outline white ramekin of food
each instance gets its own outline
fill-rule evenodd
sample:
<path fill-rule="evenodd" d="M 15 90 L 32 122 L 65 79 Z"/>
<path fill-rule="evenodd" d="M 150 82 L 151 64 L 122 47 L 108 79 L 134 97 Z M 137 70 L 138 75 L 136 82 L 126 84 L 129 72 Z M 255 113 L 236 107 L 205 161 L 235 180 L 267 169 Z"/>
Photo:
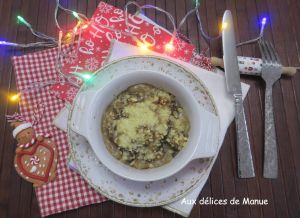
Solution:
<path fill-rule="evenodd" d="M 85 137 L 88 141 L 99 160 L 104 165 L 110 170 L 120 176 L 132 180 L 145 182 L 158 180 L 166 178 L 174 174 L 179 171 L 194 159 L 203 158 L 211 156 L 211 152 L 210 148 L 212 144 L 215 144 L 218 139 L 218 131 L 213 131 L 217 128 L 219 128 L 218 117 L 202 108 L 196 100 L 192 93 L 177 80 L 167 75 L 161 73 L 149 71 L 138 71 L 122 75 L 113 79 L 98 90 L 87 90 L 79 93 L 74 103 L 75 107 L 70 122 L 70 126 L 72 130 Z M 137 169 L 129 166 L 123 163 L 110 154 L 104 143 L 101 127 L 102 118 L 109 104 L 113 101 L 116 96 L 131 86 L 144 83 L 142 84 L 149 84 L 162 89 L 174 95 L 182 107 L 190 122 L 190 128 L 188 141 L 184 148 L 168 163 L 160 167 L 148 169 Z"/>

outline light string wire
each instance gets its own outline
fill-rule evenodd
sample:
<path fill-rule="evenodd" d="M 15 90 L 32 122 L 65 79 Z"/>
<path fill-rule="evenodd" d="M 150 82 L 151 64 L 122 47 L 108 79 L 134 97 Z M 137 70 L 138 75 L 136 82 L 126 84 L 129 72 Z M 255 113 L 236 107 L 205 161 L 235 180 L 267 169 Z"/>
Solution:
<path fill-rule="evenodd" d="M 180 22 L 177 29 L 175 22 L 174 17 L 168 12 L 163 9 L 156 6 L 147 4 L 141 6 L 134 1 L 130 1 L 126 4 L 124 9 L 126 13 L 125 14 L 125 23 L 128 28 L 128 8 L 130 5 L 134 5 L 138 8 L 137 11 L 138 12 L 144 9 L 153 9 L 161 12 L 165 14 L 169 19 L 173 27 L 173 38 L 179 35 L 179 32 L 181 28 L 191 14 L 195 13 L 201 36 L 202 36 L 208 44 L 211 41 L 219 39 L 221 36 L 221 34 L 213 37 L 210 36 L 205 32 L 203 27 L 199 10 L 200 6 L 200 1 L 198 0 L 196 2 L 196 6 L 186 14 Z M 46 42 L 39 42 L 24 44 L 13 43 L 11 42 L 0 41 L 0 45 L 4 45 L 23 48 L 35 47 L 39 47 L 43 46 L 48 47 L 54 47 L 58 45 L 57 40 L 53 37 L 47 35 L 38 31 L 34 30 L 30 24 L 24 19 L 18 15 L 19 22 L 20 20 L 25 26 L 29 28 L 33 35 L 39 38 L 45 40 L 49 40 Z M 56 0 L 56 5 L 54 13 L 55 23 L 58 29 L 62 30 L 58 22 L 58 10 L 60 9 L 67 13 L 75 16 L 79 21 L 83 21 L 87 23 L 89 22 L 88 18 L 84 14 L 73 11 L 64 7 L 60 4 L 60 0 Z M 259 36 L 253 39 L 243 42 L 237 44 L 237 47 L 247 44 L 250 44 L 255 42 L 262 38 L 264 32 L 265 22 L 261 27 Z M 134 37 L 132 34 L 112 28 L 108 26 L 99 25 L 110 30 L 122 33 L 129 36 Z"/>
<path fill-rule="evenodd" d="M 175 21 L 173 16 L 168 12 L 161 8 L 157 7 L 153 5 L 144 5 L 140 6 L 137 2 L 133 1 L 129 1 L 125 6 L 124 8 L 125 14 L 125 23 L 128 28 L 128 8 L 131 4 L 137 7 L 137 12 L 135 13 L 138 13 L 144 9 L 154 9 L 165 14 L 168 18 L 172 25 L 173 29 L 172 37 L 171 42 L 173 42 L 175 37 L 180 37 L 180 30 L 190 15 L 194 14 L 195 13 L 197 20 L 198 28 L 200 31 L 200 33 L 207 45 L 209 51 L 209 44 L 213 41 L 220 39 L 222 35 L 221 34 L 221 30 L 220 33 L 216 36 L 211 36 L 204 31 L 200 14 L 200 1 L 197 0 L 194 8 L 187 12 L 186 14 L 179 23 L 178 27 L 176 27 Z M 262 23 L 258 37 L 237 44 L 237 48 L 238 47 L 245 45 L 254 43 L 261 39 L 263 36 L 266 22 L 266 18 L 263 18 Z M 188 39 L 186 36 L 184 38 Z"/>
<path fill-rule="evenodd" d="M 68 55 L 68 52 L 72 51 L 71 45 L 68 49 L 66 53 L 62 53 L 62 49 L 61 47 L 63 43 L 62 36 L 62 29 L 58 21 L 58 11 L 61 10 L 71 15 L 75 16 L 78 20 L 76 27 L 76 31 L 73 31 L 72 40 L 71 44 L 77 44 L 77 48 L 74 52 L 78 52 L 79 45 L 83 28 L 80 23 L 86 24 L 90 23 L 86 15 L 73 11 L 64 7 L 60 4 L 60 0 L 56 0 L 56 6 L 54 12 L 55 23 L 59 31 L 59 36 L 57 41 L 54 37 L 52 37 L 38 31 L 34 30 L 30 24 L 23 18 L 19 16 L 17 17 L 20 22 L 26 26 L 30 30 L 32 34 L 41 39 L 46 41 L 23 44 L 14 43 L 10 42 L 0 41 L 0 45 L 5 45 L 20 48 L 45 47 L 54 47 L 58 46 L 58 52 L 56 61 L 57 69 L 59 76 L 57 80 L 36 83 L 25 88 L 22 92 L 27 92 L 44 88 L 44 87 L 58 83 L 68 83 L 76 87 L 80 87 L 79 82 L 81 81 L 73 77 L 80 77 L 78 73 L 76 72 L 68 74 L 63 73 L 62 65 L 61 60 Z M 140 6 L 136 1 L 130 1 L 126 4 L 124 8 L 125 14 L 125 23 L 126 27 L 125 31 L 118 30 L 114 28 L 107 26 L 99 24 L 102 28 L 106 28 L 112 31 L 116 32 L 121 33 L 130 37 L 138 43 L 142 43 L 137 37 L 130 33 L 128 27 L 129 23 L 128 18 L 128 8 L 131 4 L 137 7 L 136 14 L 140 12 L 145 9 L 153 9 L 165 14 L 168 18 L 172 25 L 173 31 L 172 33 L 171 44 L 177 36 L 178 37 L 183 38 L 180 35 L 180 30 L 190 15 L 194 13 L 196 14 L 197 21 L 201 36 L 202 36 L 207 44 L 209 50 L 209 43 L 220 38 L 221 36 L 221 32 L 219 35 L 212 37 L 207 34 L 204 30 L 201 19 L 199 10 L 200 8 L 200 1 L 197 0 L 194 8 L 187 12 L 187 13 L 182 19 L 179 23 L 178 27 L 176 27 L 174 18 L 170 13 L 163 9 L 156 6 L 147 4 Z M 263 36 L 265 26 L 265 22 L 263 22 L 261 27 L 259 36 L 253 39 L 237 44 L 237 47 L 242 46 L 248 44 L 254 43 L 261 39 Z M 79 39 L 75 41 L 76 34 L 79 29 Z M 188 38 L 185 36 L 186 40 Z"/>
<path fill-rule="evenodd" d="M 26 21 L 23 17 L 17 15 L 17 19 L 18 23 L 25 25 L 30 31 L 33 35 L 40 39 L 45 40 L 43 41 L 37 42 L 24 44 L 9 42 L 4 41 L 0 41 L 0 45 L 4 45 L 19 48 L 25 48 L 46 47 L 54 47 L 58 46 L 58 42 L 56 38 L 47 35 L 34 29 L 31 25 L 31 24 Z M 54 15 L 55 23 L 57 27 L 60 31 L 62 30 L 58 22 L 58 10 L 60 9 L 69 14 L 74 16 L 82 23 L 88 23 L 88 18 L 84 14 L 73 11 L 64 7 L 60 4 L 60 0 L 56 0 L 56 6 L 54 11 Z"/>
<path fill-rule="evenodd" d="M 178 27 L 177 28 L 175 22 L 174 18 L 171 13 L 170 13 L 163 9 L 156 6 L 147 4 L 145 5 L 140 6 L 137 2 L 133 1 L 129 1 L 125 6 L 124 8 L 125 14 L 125 23 L 128 28 L 128 8 L 131 4 L 137 7 L 137 13 L 138 13 L 144 9 L 153 9 L 163 13 L 167 16 L 172 25 L 173 30 L 171 42 L 173 42 L 175 38 L 179 36 L 180 30 L 181 29 L 183 25 L 191 14 L 196 13 L 196 15 L 198 23 L 201 36 L 204 38 L 207 44 L 211 41 L 219 39 L 221 37 L 221 33 L 217 36 L 212 37 L 207 34 L 204 30 L 201 20 L 199 10 L 200 6 L 200 2 L 196 0 L 196 4 L 194 8 L 187 12 L 187 13 L 182 19 L 179 23 Z M 186 35 L 185 38 L 187 38 Z"/>
<path fill-rule="evenodd" d="M 54 43 L 55 44 L 57 43 L 56 39 L 50 36 L 46 35 L 45 34 L 38 31 L 34 30 L 30 24 L 22 17 L 21 16 L 17 16 L 17 18 L 19 22 L 24 24 L 31 32 L 33 35 L 41 39 L 46 40 L 47 40 Z"/>
<path fill-rule="evenodd" d="M 163 9 L 156 6 L 147 4 L 145 5 L 140 6 L 137 2 L 133 1 L 129 1 L 125 6 L 124 8 L 125 14 L 125 24 L 128 29 L 129 24 L 128 19 L 128 7 L 131 5 L 133 5 L 137 7 L 137 13 L 139 13 L 144 9 L 153 9 L 159 11 L 163 13 L 168 17 L 170 22 L 171 22 L 173 29 L 173 36 L 171 37 L 175 37 L 177 31 L 176 30 L 176 26 L 175 21 L 172 15 L 168 12 L 164 10 Z"/>
<path fill-rule="evenodd" d="M 253 39 L 251 39 L 247 41 L 238 43 L 236 46 L 237 47 L 239 47 L 244 45 L 251 44 L 258 42 L 261 38 L 263 38 L 265 26 L 266 25 L 266 21 L 267 21 L 265 17 L 262 19 L 260 31 L 259 36 Z"/>
<path fill-rule="evenodd" d="M 23 44 L 8 42 L 0 41 L 0 45 L 4 45 L 11 46 L 18 48 L 46 47 L 58 47 L 58 52 L 56 60 L 56 68 L 59 74 L 57 79 L 33 83 L 27 86 L 11 97 L 12 101 L 18 100 L 22 93 L 32 92 L 37 91 L 51 85 L 59 84 L 57 83 L 63 84 L 67 83 L 78 88 L 80 87 L 79 83 L 82 82 L 76 78 L 72 74 L 68 75 L 63 73 L 61 59 L 66 56 L 68 52 L 72 50 L 71 47 L 66 49 L 66 53 L 62 53 L 62 43 L 63 33 L 61 28 L 58 22 L 57 15 L 58 17 L 58 8 L 70 14 L 74 15 L 73 11 L 72 11 L 61 6 L 59 0 L 56 0 L 56 7 L 54 13 L 55 19 L 55 23 L 59 31 L 59 35 L 58 40 L 45 34 L 35 30 L 32 27 L 25 19 L 20 16 L 17 17 L 18 21 L 26 26 L 30 30 L 32 34 L 39 38 L 48 41 Z M 88 21 L 87 17 L 85 15 L 75 12 L 78 20 L 82 23 Z M 82 27 L 79 27 L 79 38 L 77 41 L 73 35 L 71 44 L 77 43 L 79 47 L 80 40 L 82 31 Z M 76 32 L 73 28 L 73 34 L 76 35 L 78 30 L 78 25 L 76 25 Z M 77 51 L 79 48 L 77 46 Z"/>

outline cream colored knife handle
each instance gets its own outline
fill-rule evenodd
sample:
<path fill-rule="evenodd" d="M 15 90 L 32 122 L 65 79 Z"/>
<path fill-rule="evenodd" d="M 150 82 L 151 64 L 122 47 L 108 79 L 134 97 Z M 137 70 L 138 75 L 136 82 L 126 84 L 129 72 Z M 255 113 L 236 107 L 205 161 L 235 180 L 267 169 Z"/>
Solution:
<path fill-rule="evenodd" d="M 237 136 L 237 147 L 238 169 L 238 176 L 241 178 L 250 178 L 255 177 L 253 162 L 250 145 L 245 116 L 244 110 L 243 106 L 242 95 L 235 95 L 235 111 L 236 115 L 235 119 Z"/>
<path fill-rule="evenodd" d="M 282 67 L 282 74 L 288 76 L 294 76 L 296 74 L 297 70 L 295 67 Z M 223 59 L 216 57 L 211 57 L 211 61 L 213 66 L 218 67 L 224 68 L 224 64 Z M 242 74 L 255 75 L 260 75 L 260 71 L 259 73 L 247 73 L 243 72 L 240 68 L 240 70 Z"/>

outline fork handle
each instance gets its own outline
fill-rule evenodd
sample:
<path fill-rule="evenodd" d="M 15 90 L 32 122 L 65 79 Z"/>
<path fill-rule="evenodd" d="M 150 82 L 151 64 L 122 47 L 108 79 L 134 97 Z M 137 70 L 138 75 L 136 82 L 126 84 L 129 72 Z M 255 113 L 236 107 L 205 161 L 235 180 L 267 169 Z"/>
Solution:
<path fill-rule="evenodd" d="M 248 178 L 255 177 L 252 154 L 251 153 L 250 143 L 248 134 L 247 127 L 244 110 L 243 106 L 242 95 L 237 95 L 239 96 L 235 96 L 235 102 L 236 120 L 237 142 L 237 147 L 238 169 L 238 176 L 241 178 Z"/>
<path fill-rule="evenodd" d="M 266 85 L 265 96 L 265 136 L 264 141 L 265 139 L 264 156 L 264 163 L 263 176 L 266 178 L 277 178 L 278 174 L 278 161 L 277 146 L 274 119 L 273 108 L 272 87 L 273 86 L 268 84 Z"/>

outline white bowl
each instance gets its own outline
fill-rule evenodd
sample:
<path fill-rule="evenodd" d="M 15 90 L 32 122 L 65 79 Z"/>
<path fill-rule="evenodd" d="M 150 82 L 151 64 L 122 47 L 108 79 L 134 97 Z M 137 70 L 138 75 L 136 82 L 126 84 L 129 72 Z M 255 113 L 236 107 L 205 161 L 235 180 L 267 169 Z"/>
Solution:
<path fill-rule="evenodd" d="M 113 79 L 98 90 L 90 90 L 81 92 L 76 99 L 75 103 L 81 110 L 74 110 L 71 119 L 71 129 L 82 135 L 87 139 L 99 160 L 109 169 L 116 174 L 125 178 L 137 181 L 153 181 L 162 179 L 171 176 L 180 170 L 192 160 L 197 158 L 208 157 L 206 152 L 200 148 L 207 147 L 206 143 L 211 140 L 207 140 L 210 135 L 211 128 L 207 128 L 211 114 L 202 108 L 188 89 L 184 87 L 181 83 L 169 76 L 160 73 L 149 71 L 136 71 L 119 76 Z M 112 102 L 115 97 L 130 86 L 143 83 L 149 84 L 162 89 L 171 93 L 175 96 L 177 101 L 181 104 L 190 122 L 190 128 L 188 141 L 185 147 L 174 157 L 172 161 L 160 167 L 151 169 L 137 169 L 129 166 L 118 160 L 109 153 L 104 142 L 101 129 L 101 123 L 103 115 L 108 105 Z"/>

